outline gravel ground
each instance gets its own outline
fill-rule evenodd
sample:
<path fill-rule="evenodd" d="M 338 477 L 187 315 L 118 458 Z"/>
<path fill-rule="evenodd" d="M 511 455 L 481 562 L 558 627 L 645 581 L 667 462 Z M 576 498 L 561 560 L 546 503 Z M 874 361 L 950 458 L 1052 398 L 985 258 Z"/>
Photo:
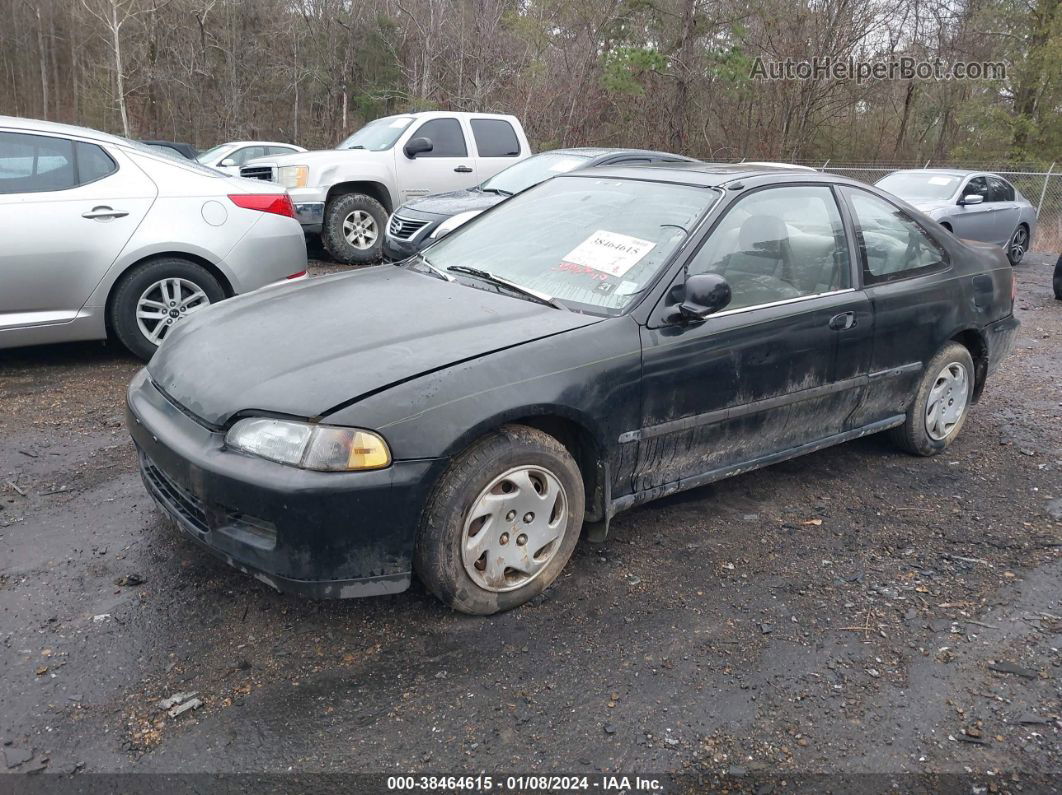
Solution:
<path fill-rule="evenodd" d="M 932 459 L 909 458 L 875 436 L 650 504 L 620 516 L 606 545 L 582 543 L 558 583 L 531 605 L 504 615 L 476 620 L 443 609 L 418 585 L 398 596 L 341 602 L 316 602 L 277 594 L 197 550 L 152 506 L 139 481 L 122 418 L 124 386 L 140 365 L 114 347 L 88 343 L 0 353 L 0 771 L 60 773 L 118 771 L 633 772 L 673 773 L 691 790 L 712 782 L 740 790 L 761 775 L 961 774 L 994 791 L 1044 791 L 1058 784 L 1062 761 L 1062 348 L 1062 305 L 1050 295 L 1050 256 L 1032 255 L 1018 270 L 1020 338 L 949 453 Z M 156 705 L 160 698 L 194 690 L 202 705 L 173 717 Z"/>

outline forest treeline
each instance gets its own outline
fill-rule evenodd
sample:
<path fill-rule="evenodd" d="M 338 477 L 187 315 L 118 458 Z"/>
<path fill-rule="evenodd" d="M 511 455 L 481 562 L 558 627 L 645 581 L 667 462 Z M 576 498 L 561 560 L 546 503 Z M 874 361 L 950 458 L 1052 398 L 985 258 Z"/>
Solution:
<path fill-rule="evenodd" d="M 419 109 L 478 110 L 519 114 L 536 148 L 584 144 L 660 147 L 704 158 L 812 159 L 855 161 L 965 160 L 1046 163 L 1062 159 L 1062 16 L 1058 0 L 0 0 L 0 113 L 76 123 L 129 135 L 186 141 L 203 148 L 228 139 L 286 139 L 314 149 L 333 145 L 367 120 L 383 114 Z M 924 63 L 1004 63 L 1007 75 L 980 80 L 850 79 L 765 80 L 753 75 L 754 65 L 816 58 L 872 62 L 910 58 Z"/>

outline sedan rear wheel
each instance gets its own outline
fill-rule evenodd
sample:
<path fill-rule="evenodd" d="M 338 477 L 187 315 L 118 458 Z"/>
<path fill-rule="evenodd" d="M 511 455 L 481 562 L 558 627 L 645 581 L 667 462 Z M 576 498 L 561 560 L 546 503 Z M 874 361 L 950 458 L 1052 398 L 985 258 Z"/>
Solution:
<path fill-rule="evenodd" d="M 1018 265 L 1022 260 L 1027 250 L 1029 242 L 1029 233 L 1027 228 L 1023 225 L 1019 225 L 1015 231 L 1008 246 L 1007 255 L 1012 266 Z"/>
<path fill-rule="evenodd" d="M 415 567 L 423 583 L 446 604 L 465 613 L 485 615 L 517 607 L 543 591 L 555 580 L 575 549 L 582 523 L 584 495 L 581 473 L 570 453 L 556 438 L 527 426 L 509 425 L 481 439 L 451 462 L 426 506 L 416 544 Z"/>
<path fill-rule="evenodd" d="M 965 422 L 974 393 L 975 375 L 973 360 L 967 347 L 951 341 L 926 366 L 922 379 L 907 412 L 904 424 L 892 430 L 892 437 L 899 447 L 913 454 L 925 456 L 935 455 L 946 449 L 958 436 Z"/>
<path fill-rule="evenodd" d="M 150 359 L 160 344 L 190 315 L 225 298 L 225 292 L 216 278 L 200 264 L 178 258 L 161 258 L 140 265 L 126 273 L 117 284 L 112 294 L 109 315 L 110 325 L 120 342 L 133 353 L 144 360 Z"/>

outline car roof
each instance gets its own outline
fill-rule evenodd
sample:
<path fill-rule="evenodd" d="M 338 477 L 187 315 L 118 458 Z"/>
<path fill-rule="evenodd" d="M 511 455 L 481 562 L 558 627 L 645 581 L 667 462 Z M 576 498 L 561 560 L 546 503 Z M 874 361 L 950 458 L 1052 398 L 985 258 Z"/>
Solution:
<path fill-rule="evenodd" d="M 21 131 L 33 133 L 34 132 L 86 139 L 119 145 L 130 145 L 128 139 L 106 133 L 90 128 L 36 119 L 0 115 L 0 128 L 16 129 Z"/>
<path fill-rule="evenodd" d="M 589 172 L 585 170 L 569 172 L 569 176 L 611 177 L 668 182 L 713 187 L 753 177 L 772 176 L 787 176 L 806 180 L 810 178 L 821 181 L 861 184 L 854 180 L 838 175 L 819 172 L 812 173 L 799 168 L 734 164 L 708 163 L 699 161 L 681 161 L 677 162 L 657 162 L 639 165 L 600 166 Z"/>
<path fill-rule="evenodd" d="M 961 177 L 965 177 L 977 174 L 987 174 L 992 172 L 983 172 L 972 170 L 957 169 L 937 168 L 925 168 L 921 169 L 900 169 L 891 173 L 920 173 L 938 175 Z"/>
<path fill-rule="evenodd" d="M 297 145 L 287 142 L 255 140 L 243 140 L 239 141 L 230 141 L 215 145 L 213 148 L 223 146 L 237 146 L 260 145 L 275 146 L 296 147 Z"/>

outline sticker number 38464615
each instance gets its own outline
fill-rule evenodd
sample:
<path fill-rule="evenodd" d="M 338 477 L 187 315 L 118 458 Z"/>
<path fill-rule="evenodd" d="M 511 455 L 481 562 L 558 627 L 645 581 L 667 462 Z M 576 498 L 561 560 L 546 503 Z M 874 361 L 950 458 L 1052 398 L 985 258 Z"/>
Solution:
<path fill-rule="evenodd" d="M 588 267 L 615 277 L 621 277 L 629 271 L 654 248 L 656 243 L 621 234 L 598 229 L 564 257 L 563 262 Z"/>

